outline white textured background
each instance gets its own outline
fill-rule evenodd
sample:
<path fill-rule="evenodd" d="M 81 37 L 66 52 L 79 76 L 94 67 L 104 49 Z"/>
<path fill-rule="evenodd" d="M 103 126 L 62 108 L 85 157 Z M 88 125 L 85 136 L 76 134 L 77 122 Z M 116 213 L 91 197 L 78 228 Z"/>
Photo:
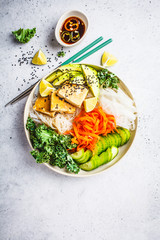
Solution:
<path fill-rule="evenodd" d="M 160 130 L 159 125 L 160 115 L 160 0 L 137 0 L 131 1 L 127 0 L 119 1 L 115 0 L 83 1 L 67 0 L 63 1 L 51 0 L 44 1 L 0 0 L 0 96 L 0 183 L 0 240 L 76 240 L 120 240 L 160 240 L 160 144 Z M 23 129 L 23 110 L 26 99 L 12 106 L 4 108 L 4 104 L 51 70 L 61 59 L 56 63 L 55 58 L 56 54 L 61 48 L 54 39 L 54 28 L 59 17 L 66 11 L 72 9 L 79 9 L 86 13 L 90 21 L 90 29 L 84 41 L 80 45 L 66 50 L 66 56 L 63 60 L 68 58 L 80 49 L 103 34 L 104 40 L 112 37 L 114 42 L 87 59 L 87 63 L 99 64 L 101 56 L 104 50 L 111 52 L 120 60 L 112 69 L 128 86 L 135 98 L 139 113 L 139 125 L 135 140 L 130 150 L 120 162 L 115 165 L 106 172 L 96 176 L 82 179 L 65 177 L 53 172 L 42 165 L 37 165 L 29 153 L 30 149 L 26 140 Z M 37 27 L 37 35 L 28 43 L 23 45 L 16 42 L 10 32 L 21 27 L 28 28 Z M 44 51 L 50 62 L 46 66 L 34 67 L 23 59 L 21 65 L 17 60 L 23 57 L 31 58 L 40 47 Z"/>

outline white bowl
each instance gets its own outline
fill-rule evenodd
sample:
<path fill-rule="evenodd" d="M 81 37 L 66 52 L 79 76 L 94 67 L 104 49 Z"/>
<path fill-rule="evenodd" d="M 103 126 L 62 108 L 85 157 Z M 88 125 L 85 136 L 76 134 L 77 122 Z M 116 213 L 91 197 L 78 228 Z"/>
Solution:
<path fill-rule="evenodd" d="M 55 33 L 56 40 L 57 40 L 59 44 L 65 47 L 71 47 L 76 45 L 80 43 L 84 38 L 85 37 L 88 30 L 88 20 L 85 14 L 79 11 L 73 10 L 72 11 L 66 12 L 61 16 L 56 26 Z M 83 35 L 80 40 L 72 44 L 68 44 L 62 41 L 60 35 L 60 30 L 64 22 L 67 18 L 69 18 L 70 17 L 77 17 L 79 18 L 84 22 L 85 26 L 85 31 Z"/>
<path fill-rule="evenodd" d="M 74 174 L 66 171 L 65 169 L 61 169 L 55 166 L 51 166 L 50 164 L 46 163 L 43 164 L 45 165 L 52 170 L 63 175 L 65 175 L 73 177 L 87 177 L 95 175 L 108 170 L 108 168 L 112 166 L 120 160 L 121 160 L 123 156 L 124 156 L 131 146 L 135 136 L 137 128 L 138 121 L 136 116 L 135 125 L 135 130 L 133 131 L 131 131 L 131 136 L 129 141 L 125 145 L 120 147 L 118 155 L 110 162 L 99 167 L 89 172 L 80 170 L 81 171 L 77 174 Z M 30 136 L 28 130 L 26 129 L 26 125 L 30 110 L 34 96 L 34 94 L 38 92 L 40 80 L 33 89 L 30 94 L 27 100 L 24 111 L 24 128 L 27 139 L 32 150 L 33 150 L 32 144 L 30 140 Z M 134 101 L 134 99 L 131 93 L 127 87 L 123 82 L 123 81 L 119 79 L 120 81 L 119 86 L 123 92 L 127 95 Z M 101 66 L 94 65 L 90 64 L 86 64 L 93 67 L 98 70 L 100 70 L 105 69 Z M 53 72 L 57 70 L 54 70 L 48 74 L 42 79 L 44 79 L 48 76 Z"/>

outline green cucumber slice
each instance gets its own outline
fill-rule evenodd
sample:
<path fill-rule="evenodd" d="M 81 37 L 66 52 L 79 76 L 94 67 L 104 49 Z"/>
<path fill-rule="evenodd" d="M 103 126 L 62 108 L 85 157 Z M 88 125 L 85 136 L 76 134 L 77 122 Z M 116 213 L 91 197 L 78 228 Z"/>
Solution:
<path fill-rule="evenodd" d="M 111 153 L 112 155 L 111 160 L 114 159 L 117 155 L 119 151 L 117 147 L 113 146 L 111 148 Z"/>
<path fill-rule="evenodd" d="M 85 163 L 80 165 L 79 167 L 83 170 L 88 171 L 90 171 L 96 168 L 96 164 L 99 160 L 99 156 L 96 155 L 92 157 L 89 161 Z"/>
<path fill-rule="evenodd" d="M 75 160 L 77 160 L 83 157 L 84 155 L 84 150 L 82 147 L 82 149 L 76 152 L 71 154 L 71 157 Z"/>
<path fill-rule="evenodd" d="M 125 131 L 123 131 L 125 130 L 121 128 L 117 128 L 118 132 L 119 136 L 120 134 L 121 140 L 121 146 L 123 146 L 127 141 L 127 135 Z"/>
<path fill-rule="evenodd" d="M 86 163 L 92 156 L 92 152 L 89 150 L 87 150 L 81 158 L 77 159 L 74 160 L 79 164 Z"/>

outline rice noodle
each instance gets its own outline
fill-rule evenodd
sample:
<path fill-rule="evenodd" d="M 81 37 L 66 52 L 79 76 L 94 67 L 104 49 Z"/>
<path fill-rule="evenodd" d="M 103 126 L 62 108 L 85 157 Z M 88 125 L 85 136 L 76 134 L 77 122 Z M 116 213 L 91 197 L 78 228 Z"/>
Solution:
<path fill-rule="evenodd" d="M 48 116 L 33 109 L 33 106 L 37 98 L 37 96 L 35 95 L 32 101 L 32 103 L 30 109 L 30 117 L 37 123 L 43 123 L 52 128 L 53 129 L 57 129 L 60 134 L 62 134 L 66 131 L 71 129 L 72 128 L 72 124 L 74 119 L 76 115 L 78 115 L 81 110 L 82 109 L 76 108 L 76 111 L 72 114 L 62 113 L 58 113 L 53 117 Z"/>
<path fill-rule="evenodd" d="M 135 125 L 136 113 L 137 113 L 136 108 L 132 99 L 125 94 L 119 87 L 119 89 L 115 91 L 109 88 L 105 89 L 101 89 L 100 92 L 99 103 L 100 105 L 106 113 L 114 115 L 117 125 L 128 129 L 133 130 L 135 129 Z"/>
<path fill-rule="evenodd" d="M 77 108 L 76 109 L 75 113 L 71 114 L 63 113 L 58 113 L 54 118 L 55 121 L 54 122 L 55 125 L 59 132 L 59 133 L 63 134 L 66 131 L 72 129 L 72 124 L 74 119 L 76 115 L 78 115 L 81 110 L 82 109 Z"/>
<path fill-rule="evenodd" d="M 99 102 L 100 105 L 106 113 L 114 115 L 117 125 L 128 129 L 133 130 L 135 129 L 136 109 L 134 105 L 134 102 L 120 89 L 119 89 L 115 91 L 109 88 L 105 89 L 100 89 L 100 93 Z M 76 111 L 72 114 L 62 113 L 58 113 L 53 117 L 51 117 L 42 113 L 38 112 L 33 109 L 33 106 L 37 98 L 36 93 L 33 99 L 30 110 L 30 117 L 37 123 L 43 123 L 52 128 L 53 129 L 57 129 L 60 134 L 62 134 L 66 131 L 72 129 L 72 124 L 75 117 L 75 116 L 79 114 L 81 110 L 80 108 L 76 108 Z"/>

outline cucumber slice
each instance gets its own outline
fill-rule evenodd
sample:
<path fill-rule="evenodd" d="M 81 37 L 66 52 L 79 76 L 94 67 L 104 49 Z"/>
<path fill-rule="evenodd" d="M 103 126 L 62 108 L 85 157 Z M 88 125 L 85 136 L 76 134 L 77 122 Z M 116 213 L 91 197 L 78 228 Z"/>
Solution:
<path fill-rule="evenodd" d="M 119 151 L 117 147 L 112 146 L 111 148 L 111 152 L 112 156 L 111 159 L 114 159 L 117 155 Z"/>
<path fill-rule="evenodd" d="M 76 152 L 71 154 L 71 157 L 75 160 L 77 160 L 83 157 L 84 155 L 84 150 L 82 147 L 82 149 Z"/>
<path fill-rule="evenodd" d="M 103 146 L 101 141 L 98 141 L 96 144 L 96 145 L 93 151 L 93 155 L 99 155 L 103 150 Z"/>
<path fill-rule="evenodd" d="M 101 141 L 98 141 L 97 145 L 98 143 L 98 156 L 102 151 L 103 153 L 103 146 Z"/>
<path fill-rule="evenodd" d="M 102 165 L 109 162 L 114 158 L 117 156 L 118 152 L 118 148 L 113 146 L 112 147 L 107 149 L 106 151 L 102 153 L 98 156 L 98 155 L 93 156 L 89 161 L 85 163 L 80 165 L 80 167 L 81 169 L 86 171 L 90 171 L 97 168 Z"/>
<path fill-rule="evenodd" d="M 92 152 L 89 150 L 87 150 L 81 158 L 74 160 L 79 164 L 86 163 L 92 156 Z"/>
<path fill-rule="evenodd" d="M 92 157 L 89 161 L 85 163 L 80 165 L 79 167 L 83 170 L 88 171 L 90 171 L 96 168 L 97 166 L 96 167 L 97 163 L 98 161 L 99 163 L 99 156 L 96 155 Z"/>
<path fill-rule="evenodd" d="M 107 148 L 107 146 L 105 138 L 101 136 L 99 141 L 100 141 L 102 145 L 102 149 L 104 152 Z"/>
<path fill-rule="evenodd" d="M 113 146 L 117 146 L 117 139 L 112 135 L 114 134 L 109 133 L 111 134 L 107 134 L 107 138 L 111 139 L 110 140 L 110 146 L 109 147 Z"/>
<path fill-rule="evenodd" d="M 125 131 L 123 131 L 125 130 L 121 128 L 117 128 L 118 132 L 119 136 L 120 134 L 121 140 L 121 146 L 123 146 L 127 141 L 127 135 Z"/>
<path fill-rule="evenodd" d="M 121 144 L 121 140 L 122 142 L 120 135 L 118 133 L 114 133 L 113 136 L 116 140 L 116 147 L 119 147 Z"/>
<path fill-rule="evenodd" d="M 129 140 L 131 135 L 129 130 L 125 128 L 122 129 L 125 131 L 125 132 L 127 136 L 127 142 Z"/>
<path fill-rule="evenodd" d="M 49 82 L 53 82 L 55 79 L 64 74 L 63 73 L 63 72 L 59 70 L 58 70 L 54 72 L 48 76 L 45 80 Z"/>
<path fill-rule="evenodd" d="M 99 156 L 101 160 L 101 164 L 99 165 L 102 165 L 110 161 L 112 157 L 111 148 L 109 148 Z"/>
<path fill-rule="evenodd" d="M 55 82 L 51 83 L 53 84 L 53 86 L 61 85 L 62 83 L 68 80 L 69 80 L 69 73 L 65 73 L 62 75 L 53 81 Z"/>
<path fill-rule="evenodd" d="M 108 149 L 106 148 L 110 147 L 111 143 L 110 138 L 106 136 L 103 136 L 104 139 L 106 144 L 105 148 Z"/>

